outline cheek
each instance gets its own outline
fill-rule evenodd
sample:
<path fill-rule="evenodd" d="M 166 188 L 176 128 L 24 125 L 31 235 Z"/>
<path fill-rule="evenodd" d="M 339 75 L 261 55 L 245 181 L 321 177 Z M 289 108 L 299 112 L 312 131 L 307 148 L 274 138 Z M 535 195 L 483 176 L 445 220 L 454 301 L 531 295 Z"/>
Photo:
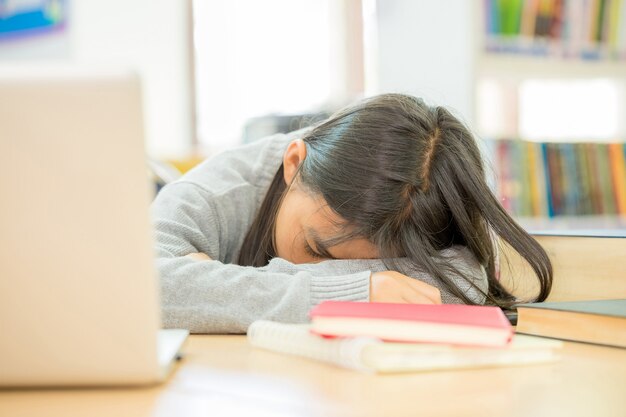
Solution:
<path fill-rule="evenodd" d="M 297 231 L 299 230 L 297 212 L 294 208 L 292 202 L 287 198 L 286 198 L 280 208 L 277 217 L 275 231 L 276 255 L 279 257 L 293 262 L 294 254 L 294 247 L 293 243 L 297 235 Z"/>

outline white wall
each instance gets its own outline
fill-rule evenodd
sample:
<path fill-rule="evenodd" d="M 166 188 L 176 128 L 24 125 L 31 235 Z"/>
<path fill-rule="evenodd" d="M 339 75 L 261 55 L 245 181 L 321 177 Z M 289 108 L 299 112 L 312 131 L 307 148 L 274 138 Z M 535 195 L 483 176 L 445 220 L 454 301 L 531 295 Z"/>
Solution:
<path fill-rule="evenodd" d="M 204 146 L 203 151 L 209 154 L 241 143 L 243 129 L 250 118 L 272 114 L 295 114 L 320 111 L 333 106 L 337 100 L 342 106 L 355 87 L 354 76 L 350 83 L 343 74 L 354 61 L 348 62 L 348 41 L 343 25 L 349 14 L 351 0 L 195 0 L 194 5 L 195 21 L 198 122 L 199 138 Z"/>
<path fill-rule="evenodd" d="M 377 32 L 377 57 L 375 61 L 377 76 L 376 92 L 401 92 L 423 97 L 433 104 L 444 105 L 455 110 L 457 114 L 471 124 L 474 119 L 474 44 L 473 1 L 459 0 L 377 0 L 376 5 L 378 19 Z"/>
<path fill-rule="evenodd" d="M 179 156 L 189 152 L 192 142 L 192 115 L 190 51 L 189 41 L 191 20 L 189 2 L 184 0 L 74 0 L 71 22 L 73 57 L 78 61 L 92 63 L 116 63 L 132 65 L 140 72 L 143 82 L 146 133 L 149 153 L 156 156 Z"/>
<path fill-rule="evenodd" d="M 0 60 L 72 60 L 89 64 L 120 65 L 136 69 L 142 76 L 147 147 L 150 154 L 157 157 L 176 157 L 188 154 L 191 150 L 194 132 L 193 121 L 193 104 L 191 84 L 192 69 L 190 56 L 191 50 L 190 38 L 191 34 L 190 0 L 69 0 L 70 12 L 66 31 L 54 35 L 18 40 L 0 45 Z"/>
<path fill-rule="evenodd" d="M 5 41 L 0 44 L 0 63 L 8 61 L 51 60 L 70 59 L 71 55 L 70 45 L 71 41 L 68 30 L 54 32 L 48 33 L 42 36 L 29 37 Z"/>

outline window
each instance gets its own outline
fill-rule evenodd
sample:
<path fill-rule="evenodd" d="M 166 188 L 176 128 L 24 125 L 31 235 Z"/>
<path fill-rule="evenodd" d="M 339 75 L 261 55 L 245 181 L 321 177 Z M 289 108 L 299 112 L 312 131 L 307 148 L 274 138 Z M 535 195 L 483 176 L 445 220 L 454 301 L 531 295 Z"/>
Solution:
<path fill-rule="evenodd" d="M 193 4 L 194 16 L 195 69 L 198 134 L 201 148 L 217 150 L 239 143 L 245 122 L 250 118 L 270 114 L 286 114 L 314 112 L 322 109 L 332 97 L 332 85 L 335 69 L 331 61 L 333 36 L 331 0 L 237 0 L 220 2 L 196 0 Z"/>

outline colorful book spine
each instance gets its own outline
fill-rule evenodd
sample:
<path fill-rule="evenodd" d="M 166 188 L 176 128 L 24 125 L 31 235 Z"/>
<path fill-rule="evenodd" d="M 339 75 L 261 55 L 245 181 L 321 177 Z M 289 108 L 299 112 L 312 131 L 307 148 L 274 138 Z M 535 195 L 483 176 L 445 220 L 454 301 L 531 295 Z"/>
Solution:
<path fill-rule="evenodd" d="M 626 24 L 623 23 L 626 22 L 626 0 L 619 0 L 620 5 L 616 7 L 619 9 L 619 16 L 616 20 L 615 24 L 617 27 L 616 44 L 615 48 L 616 50 L 616 55 L 618 59 L 626 60 Z"/>
<path fill-rule="evenodd" d="M 495 148 L 497 153 L 495 164 L 497 181 L 496 192 L 505 209 L 515 216 L 526 217 L 581 216 L 590 215 L 617 215 L 626 216 L 626 145 L 619 143 L 608 144 L 590 143 L 539 143 L 516 140 L 498 140 Z"/>
<path fill-rule="evenodd" d="M 617 212 L 621 215 L 626 215 L 626 170 L 624 158 L 623 148 L 622 144 L 616 143 L 608 144 L 609 149 L 610 167 L 612 176 L 615 198 L 617 205 Z"/>
<path fill-rule="evenodd" d="M 597 152 L 597 148 L 596 144 L 586 143 L 583 146 L 583 152 L 585 156 L 587 165 L 587 171 L 589 176 L 591 188 L 591 199 L 593 207 L 593 214 L 603 214 L 605 211 L 603 204 L 603 199 L 601 189 L 601 184 L 598 172 L 599 170 L 597 159 L 598 159 Z"/>
<path fill-rule="evenodd" d="M 577 178 L 580 190 L 580 214 L 585 215 L 595 214 L 594 213 L 591 178 L 591 174 L 588 170 L 588 168 L 584 144 L 576 144 L 575 147 Z"/>
<path fill-rule="evenodd" d="M 579 185 L 577 179 L 575 164 L 575 159 L 573 147 L 573 144 L 562 144 L 560 148 L 562 185 L 564 209 L 564 214 L 569 215 L 578 215 L 579 203 L 578 193 Z"/>
<path fill-rule="evenodd" d="M 542 208 L 540 207 L 541 203 L 539 195 L 541 193 L 539 189 L 539 176 L 540 174 L 537 169 L 537 163 L 538 157 L 535 144 L 531 142 L 526 143 L 528 158 L 528 169 L 529 175 L 531 203 L 532 207 L 531 214 L 533 216 L 541 216 Z"/>
<path fill-rule="evenodd" d="M 543 165 L 543 171 L 545 180 L 546 188 L 544 195 L 547 201 L 548 215 L 551 218 L 555 216 L 554 204 L 552 199 L 553 187 L 549 173 L 550 169 L 548 154 L 548 143 L 542 143 L 541 145 Z"/>
<path fill-rule="evenodd" d="M 548 148 L 549 172 L 551 184 L 552 182 L 551 197 L 553 202 L 554 212 L 555 215 L 564 215 L 562 196 L 562 192 L 563 186 L 560 153 L 558 147 L 554 144 L 549 144 Z"/>
<path fill-rule="evenodd" d="M 601 144 L 597 146 L 598 164 L 598 172 L 601 184 L 601 191 L 604 210 L 604 214 L 608 214 L 612 215 L 617 214 L 616 205 L 616 200 L 614 194 L 614 188 L 610 168 L 610 160 L 608 152 L 608 146 L 605 144 Z"/>
<path fill-rule="evenodd" d="M 556 56 L 566 58 L 590 60 L 607 59 L 626 59 L 626 0 L 484 0 L 483 5 L 486 22 L 487 52 Z"/>

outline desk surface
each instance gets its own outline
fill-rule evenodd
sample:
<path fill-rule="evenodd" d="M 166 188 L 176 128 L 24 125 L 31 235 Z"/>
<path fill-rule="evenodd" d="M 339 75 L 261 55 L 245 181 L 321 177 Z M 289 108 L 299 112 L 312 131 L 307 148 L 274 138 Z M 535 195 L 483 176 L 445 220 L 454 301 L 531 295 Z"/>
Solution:
<path fill-rule="evenodd" d="M 82 390 L 54 390 L 0 391 L 0 416 L 20 417 L 25 416 L 116 416 L 158 416 L 353 416 L 491 416 L 626 416 L 626 349 L 611 348 L 566 342 L 559 362 L 544 365 L 377 376 L 358 373 L 307 360 L 250 348 L 244 336 L 193 336 L 184 344 L 185 357 L 165 384 L 148 388 Z"/>

